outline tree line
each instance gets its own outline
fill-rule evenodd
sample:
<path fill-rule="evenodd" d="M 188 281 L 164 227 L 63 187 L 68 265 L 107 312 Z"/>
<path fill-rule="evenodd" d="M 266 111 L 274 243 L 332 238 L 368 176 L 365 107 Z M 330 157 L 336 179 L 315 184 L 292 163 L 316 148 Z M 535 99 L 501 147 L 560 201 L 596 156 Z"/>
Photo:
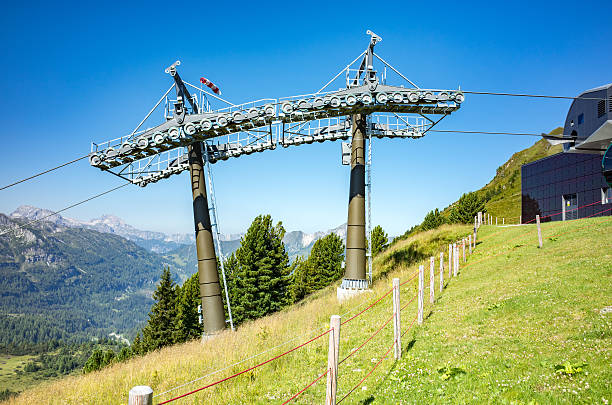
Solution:
<path fill-rule="evenodd" d="M 491 190 L 465 193 L 448 209 L 446 214 L 436 209 L 429 211 L 425 216 L 421 224 L 412 227 L 402 235 L 395 239 L 404 239 L 413 234 L 420 231 L 425 231 L 434 229 L 444 224 L 466 224 L 473 223 L 475 216 L 480 212 L 486 213 L 485 204 L 494 196 L 500 193 L 501 189 L 497 188 Z"/>
<path fill-rule="evenodd" d="M 291 264 L 282 239 L 286 232 L 281 222 L 274 223 L 270 215 L 261 215 L 256 217 L 241 240 L 240 247 L 224 261 L 228 289 L 234 324 L 238 326 L 247 321 L 259 318 L 278 311 L 302 300 L 310 294 L 328 286 L 342 277 L 345 246 L 341 237 L 333 233 L 315 241 L 308 258 L 298 258 Z M 200 303 L 198 274 L 196 273 L 181 285 L 175 283 L 168 267 L 162 270 L 161 278 L 153 295 L 154 303 L 150 311 L 148 321 L 142 330 L 137 334 L 130 347 L 123 347 L 119 353 L 101 349 L 93 353 L 84 368 L 84 372 L 96 370 L 114 362 L 120 361 L 174 344 L 202 337 L 203 331 L 199 318 L 198 307 Z M 372 233 L 372 252 L 376 255 L 388 246 L 388 237 L 381 226 L 376 226 Z M 224 302 L 227 317 L 227 304 L 224 298 Z"/>

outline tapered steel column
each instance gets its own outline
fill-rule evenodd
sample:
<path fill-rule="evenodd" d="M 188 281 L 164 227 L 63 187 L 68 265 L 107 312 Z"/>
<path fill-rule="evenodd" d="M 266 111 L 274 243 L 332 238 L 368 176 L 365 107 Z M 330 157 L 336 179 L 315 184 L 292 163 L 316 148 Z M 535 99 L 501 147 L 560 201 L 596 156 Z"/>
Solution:
<path fill-rule="evenodd" d="M 217 268 L 217 263 L 214 245 L 206 191 L 203 159 L 201 145 L 197 143 L 189 146 L 188 150 L 193 199 L 193 205 L 198 263 L 198 272 L 203 321 L 204 334 L 211 334 L 223 330 L 225 326 L 225 316 Z"/>
<path fill-rule="evenodd" d="M 367 288 L 366 273 L 365 212 L 365 147 L 366 115 L 362 114 L 357 114 L 352 116 L 352 144 L 350 185 L 347 228 L 345 280 L 364 280 L 358 284 Z M 342 284 L 347 286 L 346 282 Z"/>

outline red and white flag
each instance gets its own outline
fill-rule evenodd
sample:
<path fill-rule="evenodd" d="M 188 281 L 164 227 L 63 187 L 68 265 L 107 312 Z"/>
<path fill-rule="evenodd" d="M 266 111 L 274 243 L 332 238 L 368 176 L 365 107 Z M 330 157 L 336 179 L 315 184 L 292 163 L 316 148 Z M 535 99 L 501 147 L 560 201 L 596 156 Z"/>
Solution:
<path fill-rule="evenodd" d="M 221 93 L 218 87 L 210 81 L 207 79 L 203 77 L 201 77 L 200 80 L 201 83 L 207 86 L 215 93 L 220 95 Z"/>

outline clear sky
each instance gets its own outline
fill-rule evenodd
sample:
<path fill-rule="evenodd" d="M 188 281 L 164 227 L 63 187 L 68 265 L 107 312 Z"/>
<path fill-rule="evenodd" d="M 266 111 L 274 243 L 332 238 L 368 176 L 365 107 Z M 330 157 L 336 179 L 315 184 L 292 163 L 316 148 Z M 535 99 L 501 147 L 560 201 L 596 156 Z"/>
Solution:
<path fill-rule="evenodd" d="M 612 2 L 450 2 L 256 2 L 147 2 L 136 4 L 102 2 L 6 3 L 0 16 L 0 57 L 4 73 L 0 79 L 2 120 L 0 132 L 0 186 L 89 152 L 90 142 L 115 138 L 131 131 L 172 82 L 162 70 L 178 58 L 182 77 L 194 83 L 203 75 L 218 84 L 226 98 L 237 103 L 267 97 L 273 98 L 314 92 L 365 48 L 369 28 L 384 38 L 375 51 L 422 87 L 511 92 L 524 92 L 571 96 L 612 81 L 612 54 L 610 46 Z M 349 170 L 340 164 L 340 142 L 326 143 L 255 154 L 213 165 L 221 229 L 225 233 L 244 231 L 258 213 L 269 213 L 289 230 L 318 231 L 346 222 Z M 533 144 L 537 139 L 529 137 L 431 133 L 421 140 L 375 140 L 373 160 L 373 221 L 395 236 L 420 221 L 429 209 L 446 207 L 464 192 L 479 188 L 494 176 L 496 168 L 517 151 Z M 111 213 L 142 229 L 191 233 L 193 218 L 188 174 L 183 174 L 142 189 L 132 185 L 64 213 L 83 220 Z M 439 128 L 488 131 L 545 132 L 563 124 L 570 101 L 468 95 L 460 111 L 442 122 Z M 118 178 L 90 167 L 85 160 L 69 167 L 0 192 L 0 212 L 8 213 L 23 203 L 56 210 L 122 183 Z"/>

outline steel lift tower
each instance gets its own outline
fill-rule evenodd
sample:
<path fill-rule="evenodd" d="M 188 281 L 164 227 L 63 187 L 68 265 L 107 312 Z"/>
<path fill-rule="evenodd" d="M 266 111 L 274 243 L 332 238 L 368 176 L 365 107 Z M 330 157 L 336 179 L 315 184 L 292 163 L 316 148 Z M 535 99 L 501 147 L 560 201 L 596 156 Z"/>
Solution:
<path fill-rule="evenodd" d="M 351 146 L 351 167 L 348 210 L 346 250 L 346 264 L 345 273 L 340 289 L 351 289 L 364 290 L 368 288 L 368 281 L 366 277 L 366 245 L 365 176 L 365 143 L 367 127 L 367 114 L 359 113 L 351 116 L 352 141 Z M 352 84 L 357 85 L 362 74 L 364 74 L 363 85 L 368 87 L 371 91 L 375 90 L 379 83 L 376 74 L 373 69 L 374 46 L 383 39 L 368 30 L 371 39 L 356 76 Z"/>
<path fill-rule="evenodd" d="M 316 93 L 275 99 L 271 98 L 235 104 L 181 79 L 177 71 L 178 61 L 165 70 L 175 81 L 136 128 L 128 135 L 100 143 L 93 143 L 89 159 L 91 165 L 142 187 L 185 171 L 190 172 L 204 331 L 208 336 L 224 329 L 226 324 L 216 258 L 223 255 L 215 253 L 215 238 L 218 234 L 217 220 L 212 225 L 208 207 L 214 208 L 214 196 L 206 194 L 204 165 L 270 150 L 337 140 L 351 140 L 350 148 L 342 148 L 351 167 L 348 212 L 345 273 L 339 292 L 339 297 L 368 289 L 369 285 L 366 270 L 366 188 L 365 177 L 367 161 L 365 156 L 366 138 L 370 140 L 370 156 L 372 138 L 420 139 L 441 120 L 459 109 L 465 98 L 461 90 L 422 89 L 374 52 L 374 46 L 382 40 L 379 36 L 368 30 L 370 40 L 367 48 Z M 164 101 L 164 122 L 145 129 L 140 129 Z M 387 68 L 405 83 L 399 86 L 387 85 Z M 334 91 L 323 91 L 344 75 L 346 80 L 341 89 Z M 384 65 L 383 74 L 378 74 L 374 67 L 375 58 Z M 226 103 L 226 107 L 213 109 L 211 103 Z M 225 295 L 231 321 L 231 310 L 226 286 Z M 173 88 L 176 92 L 176 99 L 168 98 Z"/>

